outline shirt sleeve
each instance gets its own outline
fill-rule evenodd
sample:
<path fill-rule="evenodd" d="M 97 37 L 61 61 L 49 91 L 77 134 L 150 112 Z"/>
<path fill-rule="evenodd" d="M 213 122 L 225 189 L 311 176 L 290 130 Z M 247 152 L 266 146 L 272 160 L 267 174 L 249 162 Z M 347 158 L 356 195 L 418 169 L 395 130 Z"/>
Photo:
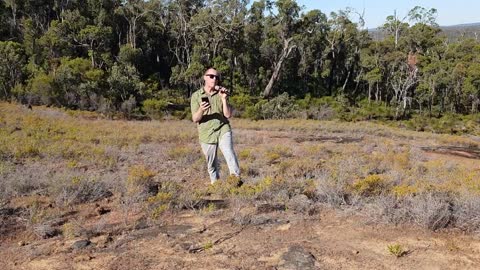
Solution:
<path fill-rule="evenodd" d="M 191 98 L 191 113 L 192 115 L 197 112 L 200 106 L 200 103 L 199 102 L 197 93 L 194 93 Z"/>

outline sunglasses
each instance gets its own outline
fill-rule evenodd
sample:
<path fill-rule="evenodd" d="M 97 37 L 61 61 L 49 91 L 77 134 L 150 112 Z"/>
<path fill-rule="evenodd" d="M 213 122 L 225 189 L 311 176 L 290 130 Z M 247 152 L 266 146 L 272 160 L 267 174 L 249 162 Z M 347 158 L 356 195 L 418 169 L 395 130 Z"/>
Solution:
<path fill-rule="evenodd" d="M 217 75 L 211 74 L 209 74 L 204 75 L 210 78 L 210 79 L 214 79 L 214 78 L 218 80 L 221 78 Z"/>

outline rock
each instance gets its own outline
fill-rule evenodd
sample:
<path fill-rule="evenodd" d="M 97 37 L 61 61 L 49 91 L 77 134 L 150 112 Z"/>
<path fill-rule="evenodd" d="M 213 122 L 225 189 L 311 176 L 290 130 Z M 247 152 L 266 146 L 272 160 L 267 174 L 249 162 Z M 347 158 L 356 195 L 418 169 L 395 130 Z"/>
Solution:
<path fill-rule="evenodd" d="M 287 204 L 287 209 L 291 210 L 295 212 L 300 212 L 304 213 L 308 211 L 310 208 L 312 203 L 310 199 L 305 195 L 303 194 L 299 194 L 290 199 Z"/>
<path fill-rule="evenodd" d="M 290 229 L 291 225 L 292 224 L 283 224 L 285 225 L 281 225 L 275 229 L 278 231 L 286 231 Z"/>
<path fill-rule="evenodd" d="M 90 245 L 91 243 L 91 241 L 87 240 L 80 240 L 73 243 L 74 244 L 70 247 L 75 250 L 79 249 L 83 249 Z"/>
<path fill-rule="evenodd" d="M 191 225 L 185 224 L 180 224 L 176 225 L 167 225 L 159 227 L 159 231 L 167 236 L 177 238 L 184 237 L 191 234 L 194 229 L 195 228 Z"/>
<path fill-rule="evenodd" d="M 284 224 L 288 223 L 288 220 L 284 220 L 272 217 L 270 215 L 266 214 L 263 214 L 259 215 L 253 215 L 255 216 L 245 215 L 247 216 L 240 215 L 233 218 L 232 223 L 238 225 L 242 225 L 242 226 L 250 224 L 251 225 L 257 226 L 271 224 Z"/>
<path fill-rule="evenodd" d="M 318 269 L 315 265 L 316 260 L 314 256 L 309 252 L 300 246 L 291 246 L 281 257 L 282 260 L 280 264 L 277 268 L 279 270 L 313 270 Z"/>
<path fill-rule="evenodd" d="M 19 243 L 18 241 L 18 246 L 25 246 L 26 244 L 26 242 L 24 241 L 20 241 Z"/>
<path fill-rule="evenodd" d="M 285 205 L 283 204 L 272 204 L 267 203 L 256 206 L 256 210 L 257 214 L 268 213 L 276 211 L 285 211 L 286 209 Z"/>

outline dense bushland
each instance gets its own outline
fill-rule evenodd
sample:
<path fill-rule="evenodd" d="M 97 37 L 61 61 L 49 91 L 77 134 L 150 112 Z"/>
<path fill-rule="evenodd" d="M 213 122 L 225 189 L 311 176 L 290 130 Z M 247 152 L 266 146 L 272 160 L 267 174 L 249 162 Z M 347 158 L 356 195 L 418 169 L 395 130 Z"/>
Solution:
<path fill-rule="evenodd" d="M 403 21 L 395 16 L 388 16 L 378 30 L 383 32 L 383 40 L 372 40 L 356 11 L 347 9 L 327 15 L 318 10 L 305 11 L 293 0 L 261 1 L 156 1 L 131 0 L 77 1 L 41 0 L 9 1 L 0 1 L 0 99 L 34 105 L 45 105 L 100 112 L 110 117 L 143 118 L 188 117 L 188 98 L 201 84 L 200 78 L 206 66 L 214 66 L 223 73 L 222 84 L 233 90 L 232 101 L 237 109 L 237 115 L 254 119 L 272 119 L 296 117 L 311 119 L 341 119 L 351 121 L 367 119 L 412 119 L 406 125 L 419 130 L 470 132 L 476 120 L 480 102 L 479 41 L 466 38 L 448 39 L 435 22 L 436 10 L 414 7 Z"/>

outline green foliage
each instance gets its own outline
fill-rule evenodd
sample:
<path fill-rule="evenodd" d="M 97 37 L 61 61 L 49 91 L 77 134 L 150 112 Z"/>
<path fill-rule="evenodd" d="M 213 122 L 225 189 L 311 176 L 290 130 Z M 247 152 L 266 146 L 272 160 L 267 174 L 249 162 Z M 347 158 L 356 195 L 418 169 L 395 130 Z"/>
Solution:
<path fill-rule="evenodd" d="M 229 99 L 231 104 L 237 113 L 237 114 L 242 116 L 244 117 L 248 117 L 247 113 L 247 109 L 252 107 L 255 103 L 255 98 L 249 95 L 244 93 L 239 93 L 241 94 L 236 94 L 234 95 Z"/>
<path fill-rule="evenodd" d="M 107 80 L 109 87 L 108 95 L 114 99 L 118 103 L 122 103 L 128 101 L 132 97 L 140 96 L 143 91 L 145 86 L 143 82 L 141 82 L 139 74 L 136 68 L 132 65 L 119 65 L 115 64 L 112 68 L 110 75 Z"/>
<path fill-rule="evenodd" d="M 393 255 L 398 258 L 403 256 L 407 254 L 408 252 L 408 251 L 404 249 L 402 245 L 398 244 L 391 244 L 387 246 L 388 252 L 392 255 Z"/>
<path fill-rule="evenodd" d="M 118 63 L 119 63 L 126 66 L 136 66 L 136 64 L 140 61 L 141 51 L 140 49 L 133 48 L 129 45 L 123 45 L 120 47 L 120 51 L 118 57 Z"/>
<path fill-rule="evenodd" d="M 363 196 L 372 196 L 379 195 L 388 191 L 389 185 L 384 175 L 369 175 L 363 179 L 357 181 L 353 183 L 352 188 L 353 192 L 354 192 Z"/>
<path fill-rule="evenodd" d="M 295 100 L 286 93 L 284 93 L 268 101 L 262 100 L 257 103 L 253 106 L 247 107 L 246 116 L 253 119 L 257 120 L 262 119 L 282 119 L 291 118 L 293 113 L 296 108 Z"/>
<path fill-rule="evenodd" d="M 22 44 L 16 42 L 8 41 L 0 41 L 0 98 L 5 99 L 9 99 L 11 96 L 10 90 L 18 84 L 21 84 L 24 74 L 24 70 L 26 63 L 26 56 Z"/>
<path fill-rule="evenodd" d="M 410 119 L 403 122 L 407 128 L 419 131 L 426 131 L 436 133 L 463 134 L 480 134 L 480 130 L 478 126 L 480 119 L 478 114 L 467 115 L 451 114 L 446 114 L 439 118 L 434 117 L 430 117 L 423 115 L 415 115 Z"/>
<path fill-rule="evenodd" d="M 319 10 L 303 11 L 296 0 L 268 1 L 257 1 L 249 5 L 248 1 L 221 1 L 205 2 L 197 1 L 126 1 L 123 5 L 116 5 L 114 1 L 53 3 L 6 1 L 0 14 L 0 33 L 5 41 L 0 41 L 0 100 L 15 99 L 23 103 L 53 105 L 100 112 L 111 116 L 120 111 L 125 118 L 143 117 L 142 112 L 153 118 L 160 118 L 159 105 L 144 101 L 151 99 L 170 102 L 178 108 L 168 113 L 177 118 L 188 118 L 188 97 L 203 84 L 202 77 L 206 67 L 214 66 L 223 74 L 222 83 L 233 91 L 231 102 L 238 116 L 254 119 L 281 119 L 294 117 L 319 120 L 336 118 L 348 121 L 406 119 L 418 113 L 438 118 L 449 114 L 474 115 L 480 110 L 480 43 L 475 39 L 465 38 L 447 41 L 435 20 L 438 10 L 414 7 L 403 20 L 395 14 L 389 15 L 381 28 L 380 38 L 372 39 L 352 10 L 346 9 L 326 15 Z M 453 123 L 438 126 L 427 124 L 434 130 L 448 130 L 447 126 Z M 139 104 L 147 104 L 146 108 L 140 108 Z M 176 89 L 176 94 L 167 89 Z"/>
<path fill-rule="evenodd" d="M 143 102 L 143 109 L 148 116 L 152 119 L 156 119 L 157 120 L 162 118 L 166 109 L 168 104 L 167 102 L 163 100 L 152 99 L 148 99 Z"/>
<path fill-rule="evenodd" d="M 44 104 L 50 105 L 56 101 L 58 97 L 55 91 L 54 78 L 46 74 L 42 73 L 38 73 L 36 76 L 31 79 L 29 83 L 30 89 L 25 92 L 25 95 L 33 99 L 36 97 Z"/>
<path fill-rule="evenodd" d="M 358 104 L 359 108 L 353 108 L 351 114 L 353 120 L 388 120 L 393 119 L 394 115 L 394 110 L 386 104 L 374 102 L 374 101 L 363 100 Z"/>

